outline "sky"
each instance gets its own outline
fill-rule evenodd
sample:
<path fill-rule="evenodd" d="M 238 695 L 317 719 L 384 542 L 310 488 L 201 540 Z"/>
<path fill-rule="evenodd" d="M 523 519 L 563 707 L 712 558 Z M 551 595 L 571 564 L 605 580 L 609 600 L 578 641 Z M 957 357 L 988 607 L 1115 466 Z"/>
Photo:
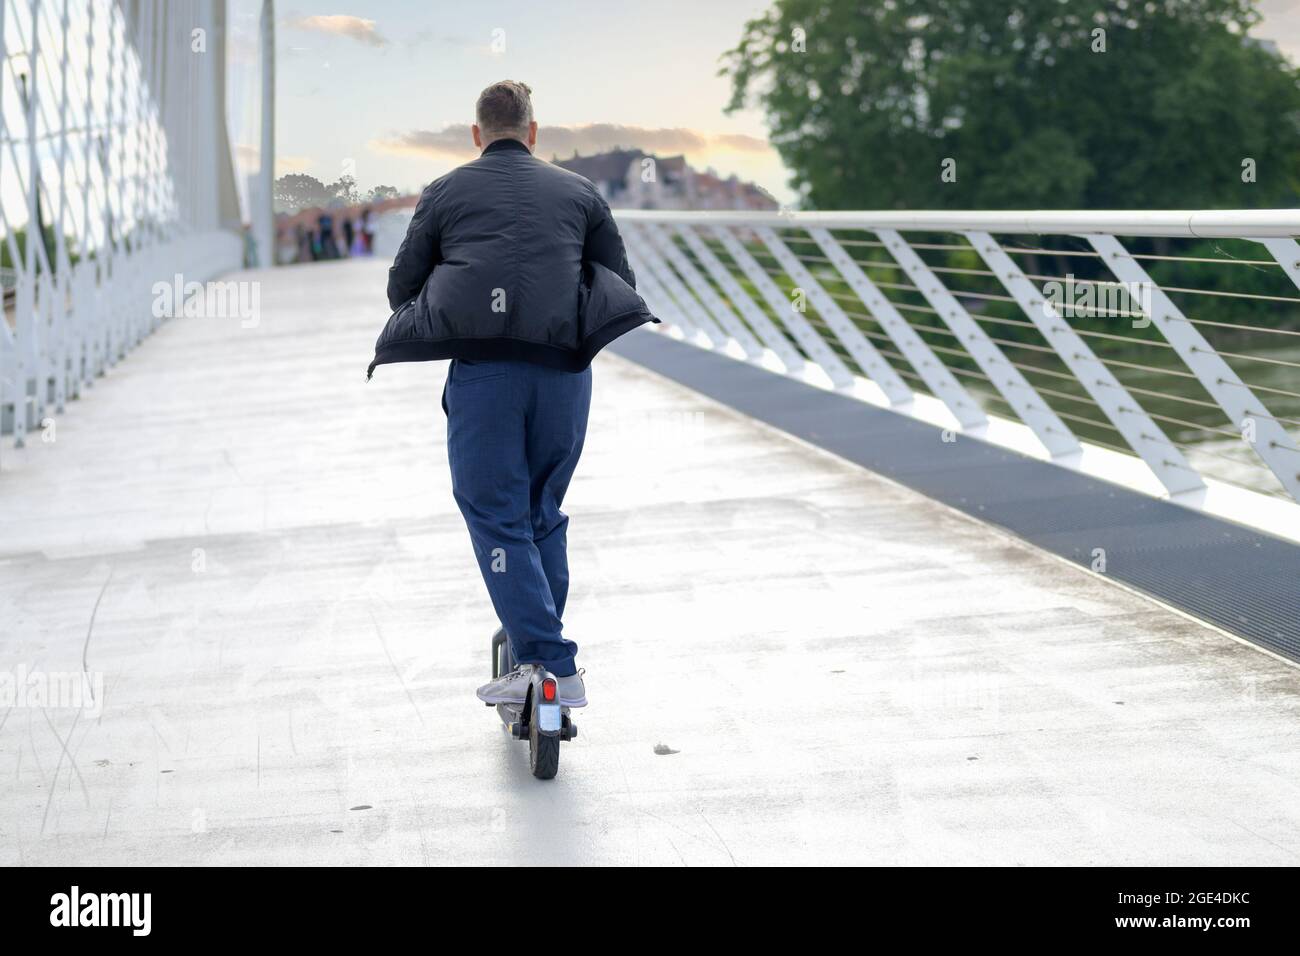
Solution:
<path fill-rule="evenodd" d="M 637 146 L 666 155 L 685 153 L 693 166 L 739 174 L 787 197 L 786 172 L 767 140 L 761 113 L 752 109 L 729 117 L 722 112 L 730 92 L 729 81 L 717 75 L 720 55 L 738 41 L 745 20 L 765 10 L 768 0 L 655 0 L 651 2 L 494 2 L 400 2 L 393 0 L 319 2 L 277 2 L 277 174 L 302 171 L 329 182 L 350 171 L 364 189 L 381 183 L 411 191 L 477 154 L 468 138 L 476 97 L 483 88 L 498 79 L 519 79 L 531 85 L 536 116 L 542 128 L 538 155 L 589 153 L 616 145 Z M 255 27 L 259 2 L 236 8 L 240 28 Z"/>
<path fill-rule="evenodd" d="M 662 155 L 685 153 L 690 164 L 757 182 L 784 203 L 794 200 L 785 168 L 767 140 L 762 114 L 753 108 L 727 116 L 730 82 L 717 74 L 721 55 L 736 44 L 746 20 L 766 10 L 770 0 L 653 0 L 589 2 L 585 0 L 437 2 L 428 0 L 284 1 L 276 3 L 277 107 L 277 175 L 303 171 L 328 183 L 349 172 L 364 190 L 382 183 L 410 192 L 475 155 L 467 132 L 478 92 L 493 81 L 509 78 L 529 83 L 540 126 L 539 155 L 590 153 L 616 145 L 637 146 Z M 240 85 L 242 55 L 255 76 L 258 0 L 232 0 L 232 36 L 236 44 L 234 110 L 245 119 L 256 113 L 255 81 Z M 1257 0 L 1265 22 L 1253 32 L 1300 62 L 1300 0 Z M 238 130 L 236 140 L 254 141 Z"/>

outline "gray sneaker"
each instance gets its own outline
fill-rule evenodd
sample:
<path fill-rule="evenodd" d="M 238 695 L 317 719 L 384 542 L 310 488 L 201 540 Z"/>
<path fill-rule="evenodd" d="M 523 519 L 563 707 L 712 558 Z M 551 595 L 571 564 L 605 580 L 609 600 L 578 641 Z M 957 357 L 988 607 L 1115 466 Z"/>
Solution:
<path fill-rule="evenodd" d="M 522 705 L 525 701 L 533 671 L 533 665 L 521 664 L 514 670 L 478 688 L 477 695 L 484 702 L 490 704 L 515 704 Z"/>
<path fill-rule="evenodd" d="M 585 707 L 588 703 L 585 692 L 585 685 L 583 679 L 586 669 L 581 669 L 574 675 L 557 678 L 557 684 L 561 705 L 574 708 Z"/>

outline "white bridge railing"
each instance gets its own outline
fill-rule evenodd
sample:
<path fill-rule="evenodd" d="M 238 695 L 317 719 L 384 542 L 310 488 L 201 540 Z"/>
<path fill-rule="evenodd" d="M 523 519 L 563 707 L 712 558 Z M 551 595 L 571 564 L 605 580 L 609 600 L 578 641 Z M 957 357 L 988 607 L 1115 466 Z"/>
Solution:
<path fill-rule="evenodd" d="M 837 212 L 775 213 L 624 210 L 616 213 L 644 296 L 675 337 L 840 390 L 860 390 L 867 379 L 875 400 L 912 415 L 923 406 L 956 429 L 987 437 L 1014 424 L 1040 456 L 1077 468 L 1086 450 L 1105 449 L 1143 463 L 1155 491 L 1194 505 L 1210 484 L 1237 485 L 1294 503 L 1300 492 L 1300 258 L 1300 210 L 1173 212 Z"/>
<path fill-rule="evenodd" d="M 159 324 L 156 285 L 171 287 L 177 275 L 197 284 L 242 265 L 244 250 L 224 103 L 226 14 L 225 0 L 12 0 L 0 6 L 0 272 L 4 307 L 0 322 L 0 431 L 22 448 L 31 429 L 42 428 Z"/>

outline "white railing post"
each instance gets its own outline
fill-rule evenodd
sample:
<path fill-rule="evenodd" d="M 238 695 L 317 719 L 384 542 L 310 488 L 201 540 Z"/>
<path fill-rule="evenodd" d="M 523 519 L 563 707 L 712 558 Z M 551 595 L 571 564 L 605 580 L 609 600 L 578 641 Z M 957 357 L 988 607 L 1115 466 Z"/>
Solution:
<path fill-rule="evenodd" d="M 60 93 L 59 98 L 57 163 L 58 177 L 58 210 L 55 229 L 56 253 L 55 292 L 57 299 L 55 310 L 62 320 L 63 343 L 58 360 L 56 390 L 56 406 L 58 414 L 63 412 L 67 392 L 70 386 L 74 398 L 78 395 L 77 378 L 74 373 L 79 360 L 80 329 L 75 324 L 75 314 L 67 308 L 71 290 L 70 275 L 70 259 L 67 249 L 66 236 L 68 200 L 67 184 L 69 85 L 69 0 L 62 0 L 59 18 L 60 31 Z"/>
<path fill-rule="evenodd" d="M 98 285 L 100 249 L 96 249 L 95 260 L 89 258 L 92 234 L 91 201 L 94 180 L 92 166 L 94 155 L 94 68 L 95 2 L 91 0 L 86 6 L 87 21 L 85 38 L 86 46 L 85 122 L 83 136 L 82 229 L 82 257 L 78 264 L 79 282 L 74 304 L 84 331 L 85 365 L 82 374 L 83 387 L 91 387 L 102 366 L 102 351 L 100 347 L 100 312 L 93 308 L 93 297 Z"/>
<path fill-rule="evenodd" d="M 1148 317 L 1207 391 L 1221 407 L 1234 427 L 1240 429 L 1245 443 L 1261 458 L 1291 495 L 1300 499 L 1300 452 L 1288 434 L 1232 369 L 1120 242 L 1112 236 L 1088 235 L 1087 239 L 1119 280 L 1150 291 L 1151 299 Z"/>
<path fill-rule="evenodd" d="M 27 208 L 26 240 L 21 271 L 22 278 L 16 302 L 19 346 L 25 360 L 20 377 L 25 399 L 25 416 L 29 410 L 32 420 L 38 427 L 42 416 L 47 379 L 45 367 L 45 350 L 49 341 L 41 314 L 38 287 L 40 268 L 37 253 L 44 251 L 44 239 L 39 228 L 39 161 L 37 152 L 36 113 L 38 99 L 35 75 L 39 50 L 35 31 L 27 49 L 29 70 L 23 96 L 25 131 L 27 142 L 27 177 L 23 184 Z M 34 26 L 40 0 L 32 0 L 30 9 Z M 16 420 L 15 434 L 16 444 L 25 443 L 26 420 L 23 434 L 18 433 Z M 21 18 L 15 17 L 15 23 L 21 26 Z"/>
<path fill-rule="evenodd" d="M 0 337 L 0 421 L 6 406 L 12 405 L 14 443 L 18 447 L 22 447 L 25 428 L 26 404 L 26 385 L 23 343 L 16 334 L 9 332 L 7 316 L 0 316 L 0 323 L 3 333 Z M 8 71 L 9 55 L 6 25 L 7 11 L 0 5 L 0 103 L 2 103 L 5 78 Z M 14 235 L 2 202 L 0 202 L 0 226 L 4 231 L 13 271 L 16 278 L 21 271 L 20 258 Z M 18 172 L 18 162 L 3 113 L 0 109 L 0 135 L 5 141 L 16 172 Z M 0 152 L 0 164 L 4 163 L 4 154 Z M 17 291 L 15 286 L 15 307 Z"/>
<path fill-rule="evenodd" d="M 1177 448 L 1059 313 L 988 232 L 970 231 L 965 236 L 1027 316 L 1133 450 L 1137 453 L 1171 495 L 1204 489 L 1204 482 Z"/>
<path fill-rule="evenodd" d="M 1077 454 L 1081 445 L 1072 432 L 971 316 L 963 306 L 896 230 L 882 229 L 876 231 L 886 248 L 939 317 L 963 345 L 989 381 L 1054 459 Z M 814 229 L 809 232 L 815 234 L 825 230 Z"/>
<path fill-rule="evenodd" d="M 637 256 L 646 263 L 661 286 L 669 293 L 678 311 L 687 320 L 687 326 L 704 337 L 711 348 L 726 349 L 728 337 L 705 311 L 697 299 L 690 293 L 659 252 L 656 245 L 650 242 L 641 226 L 635 226 L 625 232 L 625 240 Z"/>
<path fill-rule="evenodd" d="M 116 260 L 118 239 L 114 231 L 113 195 L 118 190 L 113 178 L 113 144 L 116 139 L 115 87 L 119 72 L 117 68 L 119 48 L 117 29 L 118 9 L 114 3 L 107 7 L 105 31 L 109 40 L 106 63 L 106 79 L 104 131 L 97 145 L 96 158 L 100 166 L 104 189 L 101 208 L 104 236 L 96 252 L 102 263 L 100 290 L 101 298 L 100 307 L 104 316 L 101 335 L 104 351 L 103 371 L 116 364 L 119 356 L 118 305 L 118 292 L 120 284 Z"/>
<path fill-rule="evenodd" d="M 764 269 L 753 257 L 734 233 L 724 226 L 714 226 L 711 230 L 772 310 L 805 354 L 824 371 L 836 388 L 850 388 L 853 382 L 853 374 L 828 343 L 813 327 L 791 297 L 784 295 Z M 872 371 L 862 362 L 882 358 L 869 351 L 848 349 L 850 355 L 871 375 Z"/>
<path fill-rule="evenodd" d="M 789 373 L 796 374 L 803 372 L 805 362 L 763 311 L 744 291 L 731 274 L 691 227 L 677 226 L 676 233 L 681 236 L 697 259 L 727 294 L 732 304 L 737 308 L 765 346 L 773 352 Z"/>
<path fill-rule="evenodd" d="M 1252 240 L 1265 246 L 1295 285 L 1300 291 L 1300 243 L 1291 238 L 1256 238 Z"/>
<path fill-rule="evenodd" d="M 916 399 L 911 389 L 815 278 L 770 228 L 765 226 L 755 230 L 757 236 L 799 288 L 803 289 L 808 299 L 826 320 L 829 327 L 866 373 L 884 392 L 892 405 L 908 405 Z"/>
<path fill-rule="evenodd" d="M 706 310 L 751 361 L 758 361 L 763 357 L 764 349 L 753 334 L 721 299 L 680 249 L 676 246 L 671 235 L 652 223 L 645 229 L 645 233 L 654 247 L 663 255 L 682 278 L 688 289 L 696 295 L 703 304 Z"/>
<path fill-rule="evenodd" d="M 711 349 L 714 343 L 700 330 L 693 325 L 659 280 L 657 270 L 641 253 L 639 245 L 629 237 L 629 233 L 625 230 L 624 235 L 626 249 L 637 279 L 637 288 L 650 306 L 652 312 L 668 326 L 675 329 L 682 338 Z"/>
<path fill-rule="evenodd" d="M 836 267 L 875 320 L 884 330 L 936 398 L 940 399 L 966 431 L 987 426 L 989 420 L 975 400 L 900 313 L 893 303 L 887 298 L 825 228 L 811 228 L 808 233 Z"/>

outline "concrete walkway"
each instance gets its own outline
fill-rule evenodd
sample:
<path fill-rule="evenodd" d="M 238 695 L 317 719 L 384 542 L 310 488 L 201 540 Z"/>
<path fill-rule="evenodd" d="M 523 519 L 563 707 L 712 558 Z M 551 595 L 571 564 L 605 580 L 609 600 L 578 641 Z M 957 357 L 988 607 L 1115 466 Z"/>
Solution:
<path fill-rule="evenodd" d="M 472 692 L 486 677 L 493 618 L 449 491 L 439 397 L 444 365 L 385 367 L 366 385 L 363 371 L 383 319 L 384 262 L 309 265 L 243 276 L 261 281 L 261 324 L 195 318 L 167 324 L 58 419 L 55 441 L 4 452 L 0 485 L 0 681 L 89 673 L 103 684 L 96 711 L 27 696 L 0 710 L 0 864 L 688 863 L 1297 864 L 1300 847 L 1300 671 L 855 468 L 757 425 L 610 355 L 598 360 L 589 446 L 569 496 L 574 587 L 566 623 L 581 647 L 592 701 L 552 783 L 529 777 L 526 745 L 510 741 Z"/>

